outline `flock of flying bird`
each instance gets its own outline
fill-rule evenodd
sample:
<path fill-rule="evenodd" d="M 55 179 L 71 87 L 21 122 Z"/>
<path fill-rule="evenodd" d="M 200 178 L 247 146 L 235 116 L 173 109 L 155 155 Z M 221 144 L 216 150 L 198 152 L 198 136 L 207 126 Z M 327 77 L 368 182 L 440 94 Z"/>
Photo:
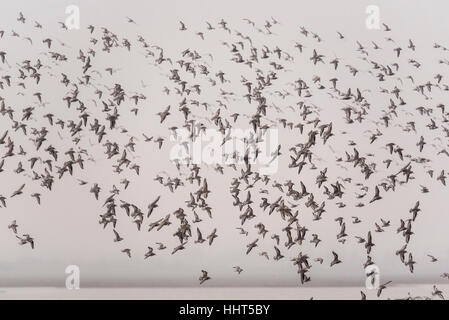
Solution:
<path fill-rule="evenodd" d="M 280 22 L 272 17 L 260 25 L 249 19 L 242 20 L 248 32 L 238 31 L 228 21 L 206 22 L 202 30 L 198 31 L 179 21 L 179 33 L 193 33 L 198 37 L 198 47 L 186 48 L 177 55 L 170 54 L 141 35 L 127 39 L 105 27 L 89 25 L 82 35 L 87 34 L 85 46 L 74 50 L 65 43 L 45 34 L 45 26 L 20 13 L 16 23 L 41 32 L 41 36 L 30 37 L 12 30 L 0 30 L 0 148 L 0 177 L 6 173 L 16 174 L 28 180 L 15 186 L 10 194 L 0 195 L 0 211 L 5 210 L 19 198 L 32 197 L 39 206 L 59 181 L 72 177 L 102 205 L 99 223 L 117 244 L 125 241 L 120 232 L 121 221 L 129 218 L 139 232 L 157 233 L 160 241 L 148 247 L 143 259 L 152 259 L 166 250 L 173 255 L 194 245 L 214 246 L 221 233 L 236 232 L 245 244 L 241 254 L 256 254 L 268 260 L 290 261 L 297 270 L 300 284 L 309 283 L 314 264 L 328 264 L 332 269 L 345 262 L 331 249 L 327 257 L 317 257 L 312 251 L 323 242 L 313 224 L 320 220 L 330 220 L 339 225 L 335 240 L 340 246 L 350 241 L 360 245 L 366 254 L 365 268 L 375 263 L 372 254 L 375 235 L 385 232 L 396 232 L 403 240 L 403 246 L 397 249 L 396 255 L 411 274 L 420 265 L 408 247 L 421 216 L 421 202 L 415 200 L 397 222 L 381 218 L 362 235 L 349 235 L 348 226 L 362 223 L 364 218 L 356 213 L 402 188 L 414 188 L 418 179 L 422 194 L 430 192 L 423 179 L 415 178 L 418 171 L 445 188 L 448 169 L 431 166 L 434 159 L 448 156 L 449 112 L 443 103 L 434 103 L 431 96 L 435 91 L 448 92 L 449 87 L 443 74 L 435 73 L 432 79 L 421 80 L 416 74 L 405 74 L 402 70 L 411 66 L 418 73 L 423 62 L 413 57 L 418 47 L 411 39 L 402 45 L 391 37 L 392 29 L 385 24 L 382 32 L 386 38 L 380 43 L 352 41 L 338 31 L 335 40 L 353 44 L 357 61 L 351 64 L 320 49 L 325 39 L 305 26 L 295 30 L 296 40 L 288 47 L 271 45 Z M 222 133 L 224 144 L 230 130 L 251 127 L 251 136 L 245 139 L 245 153 L 224 154 L 225 159 L 233 158 L 236 162 L 228 165 L 215 164 L 213 174 L 230 176 L 230 198 L 237 216 L 235 230 L 226 230 L 217 226 L 203 234 L 202 221 L 224 213 L 210 204 L 210 196 L 221 192 L 211 187 L 206 172 L 209 167 L 192 163 L 188 159 L 171 159 L 177 175 L 159 174 L 153 180 L 169 194 L 188 189 L 189 198 L 173 213 L 159 204 L 165 193 L 156 195 L 143 206 L 121 197 L 145 168 L 136 155 L 145 147 L 156 152 L 168 147 L 168 137 L 181 128 L 187 129 L 191 143 L 211 127 Z M 118 51 L 130 55 L 140 54 L 170 83 L 160 88 L 161 94 L 176 101 L 177 105 L 157 106 L 145 94 L 145 82 L 139 91 L 132 91 L 126 83 L 120 83 L 116 67 L 101 68 L 101 55 L 113 56 Z M 280 141 L 271 157 L 280 159 L 281 170 L 288 171 L 289 180 L 260 174 L 252 163 L 259 155 L 265 132 L 272 127 L 286 131 L 289 139 Z M 101 148 L 118 182 L 111 187 L 80 179 L 78 175 L 87 166 L 96 166 L 92 148 Z M 149 108 L 165 135 L 156 136 L 143 132 L 133 136 L 121 120 L 130 114 L 137 118 Z M 1 40 L 7 37 L 19 41 L 26 41 L 41 54 L 24 61 L 15 61 L 14 53 L 3 46 Z M 20 221 L 14 220 L 7 226 L 20 245 L 39 246 L 39 240 L 20 228 Z M 214 36 L 220 38 L 220 47 L 227 63 L 217 62 L 205 43 Z M 349 87 L 333 74 L 354 78 L 364 77 L 374 84 L 369 88 Z M 414 147 L 404 146 L 388 133 L 393 127 L 414 141 Z M 295 62 L 315 69 L 322 74 L 307 78 L 295 69 Z M 334 108 L 326 120 L 326 108 L 313 100 L 323 96 L 340 109 Z M 356 141 L 348 138 L 352 127 L 366 128 L 365 135 L 356 137 Z M 328 165 L 319 157 L 323 147 L 335 158 Z M 276 231 L 270 229 L 264 219 L 272 214 L 277 217 Z M 55 108 L 46 99 L 62 92 L 59 106 Z M 370 97 L 377 89 L 385 104 L 370 102 Z M 201 269 L 200 284 L 213 279 L 213 275 Z M 120 251 L 131 259 L 135 257 L 133 250 L 125 245 Z M 15 96 L 32 99 L 22 107 L 14 102 Z M 170 249 L 164 239 L 174 236 L 178 243 Z M 449 50 L 436 42 L 433 47 L 440 55 Z M 444 298 L 443 292 L 435 286 L 430 296 Z M 376 55 L 388 56 L 391 62 L 387 64 L 377 59 Z M 391 281 L 379 285 L 378 298 Z M 269 243 L 270 251 L 258 250 L 262 243 Z M 42 82 L 51 83 L 52 91 L 46 92 Z M 245 269 L 236 265 L 233 269 L 239 276 Z M 70 32 L 64 22 L 59 22 L 61 31 Z M 31 185 L 40 187 L 40 192 L 29 192 Z M 437 263 L 439 259 L 429 254 L 430 263 Z M 295 78 L 290 83 L 283 82 L 283 76 Z M 424 99 L 425 106 L 414 104 L 417 99 Z M 132 18 L 127 18 L 127 24 L 138 26 Z M 59 138 L 64 142 L 64 148 L 56 147 Z M 449 60 L 441 58 L 439 64 L 449 64 Z M 404 93 L 416 95 L 408 101 Z M 338 178 L 332 171 L 344 172 Z M 342 148 L 333 147 L 339 140 Z M 106 79 L 113 82 L 112 86 L 105 84 Z M 449 279 L 448 272 L 440 276 Z M 366 277 L 376 278 L 373 272 Z M 333 75 L 324 79 L 324 73 Z"/>

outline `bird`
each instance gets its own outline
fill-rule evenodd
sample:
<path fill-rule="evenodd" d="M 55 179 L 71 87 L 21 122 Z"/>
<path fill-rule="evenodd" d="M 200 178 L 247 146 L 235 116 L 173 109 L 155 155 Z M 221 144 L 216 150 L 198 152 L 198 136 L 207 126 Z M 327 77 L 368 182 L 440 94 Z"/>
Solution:
<path fill-rule="evenodd" d="M 415 206 L 411 209 L 408 211 L 413 214 L 412 220 L 415 221 L 415 220 L 417 216 L 417 214 L 422 210 L 418 207 L 420 206 L 420 202 L 418 200 L 415 204 Z"/>
<path fill-rule="evenodd" d="M 389 281 L 383 284 L 379 285 L 377 292 L 377 297 L 380 297 L 381 293 L 382 295 L 383 289 L 384 291 L 391 282 L 392 284 L 392 281 Z"/>
<path fill-rule="evenodd" d="M 164 111 L 160 112 L 159 112 L 156 114 L 160 116 L 160 123 L 163 123 L 167 117 L 169 115 L 170 115 L 169 109 L 170 111 L 170 106 L 168 106 Z"/>
<path fill-rule="evenodd" d="M 38 193 L 34 193 L 30 196 L 34 198 L 35 198 L 38 204 L 40 205 L 41 203 L 41 195 Z"/>
<path fill-rule="evenodd" d="M 130 259 L 131 257 L 131 249 L 127 248 L 126 248 L 122 250 L 121 251 L 121 252 L 126 254 Z"/>
<path fill-rule="evenodd" d="M 375 193 L 373 197 L 370 201 L 370 203 L 371 203 L 378 200 L 382 199 L 382 197 L 380 195 L 380 191 L 378 186 L 376 186 L 375 189 Z"/>
<path fill-rule="evenodd" d="M 243 273 L 243 269 L 239 266 L 234 266 L 233 268 L 235 272 L 238 272 L 236 273 L 241 274 L 242 271 Z"/>
<path fill-rule="evenodd" d="M 396 251 L 396 256 L 397 254 L 400 258 L 402 263 L 405 263 L 405 254 L 407 253 L 406 249 L 407 245 L 406 243 L 402 248 Z"/>
<path fill-rule="evenodd" d="M 412 253 L 409 253 L 408 259 L 409 260 L 405 262 L 405 265 L 409 267 L 410 272 L 413 273 L 414 271 L 414 266 L 416 263 L 413 259 Z"/>
<path fill-rule="evenodd" d="M 210 235 L 207 236 L 207 238 L 209 241 L 208 240 L 209 245 L 213 245 L 212 244 L 215 238 L 219 237 L 218 236 L 216 233 L 217 231 L 216 227 L 215 230 L 214 228 Z"/>
<path fill-rule="evenodd" d="M 206 241 L 207 240 L 203 239 L 202 234 L 199 228 L 197 226 L 197 240 L 195 240 L 195 243 L 202 243 Z"/>
<path fill-rule="evenodd" d="M 185 244 L 187 243 L 181 243 L 181 244 L 174 248 L 171 254 L 172 254 L 172 255 L 181 250 L 184 250 L 185 248 Z"/>
<path fill-rule="evenodd" d="M 12 198 L 23 194 L 23 191 L 26 185 L 24 183 L 20 188 L 13 192 L 10 198 Z M 6 207 L 4 204 L 3 205 Z"/>
<path fill-rule="evenodd" d="M 93 187 L 90 190 L 90 192 L 94 194 L 96 200 L 99 200 L 99 194 L 101 190 L 101 189 L 97 183 L 95 183 Z"/>
<path fill-rule="evenodd" d="M 369 231 L 367 237 L 367 239 L 365 243 L 365 247 L 367 251 L 367 254 L 370 254 L 372 248 L 375 244 L 372 242 L 372 238 L 371 231 Z"/>
<path fill-rule="evenodd" d="M 251 243 L 247 245 L 247 249 L 246 254 L 249 254 L 255 246 L 256 247 L 257 247 L 257 243 L 259 239 L 258 238 L 252 242 Z"/>
<path fill-rule="evenodd" d="M 145 259 L 149 258 L 150 257 L 155 255 L 154 251 L 153 253 L 153 248 L 149 246 L 147 247 L 148 249 L 149 250 L 145 253 L 144 258 Z"/>
<path fill-rule="evenodd" d="M 278 247 L 274 246 L 274 247 L 276 254 L 273 258 L 276 262 L 277 261 L 283 258 L 284 257 L 281 253 Z"/>
<path fill-rule="evenodd" d="M 366 294 L 362 291 L 360 291 L 361 296 L 361 300 L 366 300 Z"/>
<path fill-rule="evenodd" d="M 6 202 L 6 197 L 5 197 L 1 195 L 0 196 L 0 202 L 5 209 L 7 207 Z"/>
<path fill-rule="evenodd" d="M 8 229 L 10 229 L 15 233 L 13 234 L 17 234 L 18 224 L 17 226 L 16 220 L 13 220 L 11 224 L 9 226 L 8 224 Z"/>
<path fill-rule="evenodd" d="M 442 291 L 437 288 L 435 284 L 433 287 L 432 297 L 433 296 L 437 296 L 441 299 L 443 300 L 445 299 Z"/>
<path fill-rule="evenodd" d="M 199 277 L 200 285 L 204 283 L 206 281 L 212 279 L 210 278 L 212 277 L 208 276 L 208 272 L 204 270 L 201 270 L 202 275 Z"/>
<path fill-rule="evenodd" d="M 153 213 L 154 209 L 158 207 L 158 206 L 157 202 L 158 203 L 161 197 L 162 196 L 158 196 L 153 202 L 149 204 L 148 208 L 148 212 L 147 217 L 151 217 L 149 216 Z"/>
<path fill-rule="evenodd" d="M 445 172 L 443 169 L 440 174 L 437 178 L 437 180 L 439 180 L 445 187 L 446 185 L 446 179 Z"/>
<path fill-rule="evenodd" d="M 36 248 L 35 247 L 35 243 L 34 240 L 30 235 L 26 234 L 24 234 L 23 237 L 16 236 L 17 239 L 19 239 L 19 244 L 21 245 L 25 245 L 29 243 L 32 249 Z"/>
<path fill-rule="evenodd" d="M 331 267 L 337 264 L 341 263 L 341 261 L 339 259 L 338 254 L 333 251 L 332 250 L 333 258 L 333 259 L 330 264 Z"/>
<path fill-rule="evenodd" d="M 166 247 L 163 243 L 157 242 L 156 243 L 158 246 L 157 250 L 158 248 L 158 250 L 162 250 L 166 249 Z"/>
<path fill-rule="evenodd" d="M 123 240 L 122 236 L 121 238 L 119 234 L 116 230 L 113 230 L 115 237 L 114 242 L 119 242 Z"/>

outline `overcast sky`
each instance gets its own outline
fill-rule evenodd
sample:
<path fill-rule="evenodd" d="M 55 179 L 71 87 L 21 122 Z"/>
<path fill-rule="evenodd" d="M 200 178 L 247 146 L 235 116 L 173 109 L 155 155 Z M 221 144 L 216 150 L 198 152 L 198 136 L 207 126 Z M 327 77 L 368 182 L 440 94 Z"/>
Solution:
<path fill-rule="evenodd" d="M 41 56 L 44 35 L 55 39 L 56 45 L 72 60 L 63 67 L 69 73 L 81 68 L 75 58 L 80 48 L 88 48 L 90 36 L 86 29 L 89 24 L 106 28 L 136 43 L 137 35 L 143 35 L 151 45 L 163 47 L 167 56 L 179 57 L 184 49 L 197 47 L 200 53 L 212 52 L 216 60 L 210 64 L 226 70 L 239 86 L 239 73 L 224 57 L 220 36 L 212 36 L 203 42 L 192 31 L 187 35 L 179 31 L 179 20 L 184 21 L 190 30 L 205 30 L 205 20 L 215 24 L 223 17 L 234 30 L 249 30 L 242 18 L 249 18 L 259 23 L 272 17 L 281 22 L 273 36 L 267 40 L 255 34 L 255 39 L 272 47 L 278 45 L 293 54 L 295 41 L 303 41 L 298 28 L 303 26 L 319 34 L 325 40 L 316 46 L 328 57 L 338 56 L 343 64 L 363 65 L 355 52 L 357 40 L 368 46 L 372 40 L 385 45 L 386 54 L 380 53 L 376 58 L 388 64 L 394 60 L 393 46 L 385 44 L 385 32 L 366 29 L 366 6 L 379 5 L 381 22 L 387 23 L 393 30 L 389 35 L 404 49 L 411 37 L 417 46 L 416 59 L 424 64 L 416 78 L 423 81 L 432 80 L 435 74 L 447 72 L 436 61 L 443 56 L 432 48 L 435 41 L 448 46 L 447 1 L 362 1 L 358 0 L 336 1 L 157 1 L 65 1 L 47 0 L 33 1 L 17 0 L 5 2 L 0 13 L 0 29 L 7 31 L 0 43 L 0 50 L 7 51 L 9 61 L 35 60 Z M 219 176 L 210 168 L 205 168 L 212 192 L 209 199 L 215 218 L 203 224 L 203 236 L 217 226 L 219 236 L 213 246 L 193 246 L 176 255 L 161 254 L 151 261 L 141 259 L 147 247 L 160 239 L 172 248 L 176 243 L 170 228 L 164 235 L 137 233 L 134 224 L 126 222 L 119 227 L 126 243 L 114 244 L 111 230 L 104 231 L 97 221 L 104 210 L 88 191 L 78 186 L 76 179 L 68 178 L 56 185 L 54 191 L 43 195 L 43 203 L 38 208 L 33 199 L 13 202 L 0 212 L 0 285 L 65 285 L 65 266 L 77 265 L 81 268 L 81 286 L 197 286 L 201 269 L 208 270 L 215 281 L 207 284 L 213 286 L 296 286 L 299 282 L 295 267 L 288 260 L 298 253 L 296 249 L 279 262 L 268 261 L 256 254 L 245 256 L 246 244 L 255 239 L 254 220 L 250 222 L 251 235 L 247 238 L 238 235 L 239 214 L 228 191 L 232 175 Z M 339 230 L 334 218 L 343 214 L 349 226 L 350 217 L 356 214 L 365 222 L 359 226 L 350 225 L 350 234 L 363 236 L 381 217 L 392 221 L 393 227 L 383 234 L 375 234 L 376 246 L 372 256 L 381 271 L 381 279 L 399 282 L 438 282 L 449 263 L 448 237 L 447 190 L 433 180 L 425 184 L 433 191 L 421 201 L 423 214 L 414 226 L 415 237 L 409 247 L 418 262 L 413 277 L 393 253 L 402 245 L 402 240 L 393 230 L 421 195 L 418 187 L 425 174 L 418 172 L 413 187 L 402 187 L 374 205 L 355 211 L 353 203 L 341 211 L 329 207 L 326 220 L 311 225 L 309 233 L 319 233 L 323 243 L 310 255 L 326 259 L 323 265 L 315 265 L 310 274 L 313 279 L 311 285 L 364 285 L 363 265 L 366 256 L 362 247 L 351 238 L 345 245 L 337 244 L 335 237 Z M 122 117 L 120 125 L 130 128 L 130 135 L 144 132 L 156 136 L 165 134 L 155 113 L 179 100 L 161 94 L 162 87 L 168 83 L 165 70 L 149 65 L 141 49 L 133 48 L 133 59 L 126 52 L 110 55 L 100 54 L 95 64 L 105 68 L 112 66 L 118 69 L 116 79 L 104 81 L 110 87 L 118 80 L 129 91 L 143 92 L 148 98 L 137 119 L 127 114 Z M 163 194 L 158 214 L 162 217 L 185 205 L 191 188 L 172 195 L 152 179 L 163 170 L 173 175 L 177 171 L 168 161 L 169 149 L 159 152 L 152 146 L 147 149 L 139 149 L 134 160 L 141 164 L 142 174 L 123 197 L 144 207 L 159 194 Z M 103 150 L 92 141 L 92 155 L 98 162 L 88 164 L 80 178 L 103 185 L 106 193 L 117 183 L 117 176 L 111 176 L 111 164 L 104 159 Z M 388 106 L 388 100 L 378 94 L 379 84 L 368 79 L 366 67 L 355 80 L 346 72 L 338 77 L 348 85 L 373 90 L 366 93 L 374 103 L 373 120 L 381 113 L 374 110 Z M 335 75 L 321 65 L 315 69 L 304 55 L 285 77 L 285 83 L 301 78 L 310 81 L 317 72 L 325 80 Z M 336 132 L 346 129 L 340 108 L 327 97 L 317 96 L 313 103 L 320 106 L 323 122 L 333 121 Z M 54 88 L 52 83 L 43 81 L 40 88 L 49 104 L 46 108 L 55 112 L 66 112 L 61 98 L 66 92 Z M 66 19 L 65 9 L 70 3 L 80 7 L 81 30 L 62 31 L 57 23 Z M 18 246 L 17 240 L 6 227 L 13 219 L 17 220 L 22 231 L 36 237 L 36 250 Z M 327 146 L 318 150 L 333 179 L 350 174 L 336 168 L 335 157 Z M 365 126 L 356 126 L 348 133 L 352 138 L 364 140 L 360 147 L 364 152 L 385 153 L 379 146 L 369 146 Z M 0 178 L 0 194 L 8 194 L 24 180 L 9 172 Z M 413 148 L 419 137 L 401 134 L 400 129 L 391 129 L 388 134 L 399 144 Z M 444 102 L 442 95 L 435 94 L 435 101 L 415 100 L 416 96 L 410 90 L 403 95 L 412 110 L 422 104 Z M 21 110 L 32 101 L 10 94 L 7 99 L 9 105 Z M 281 182 L 292 177 L 292 171 L 283 169 L 288 163 L 288 156 L 273 179 Z M 332 250 L 337 251 L 344 263 L 333 269 L 328 268 Z M 331 146 L 342 155 L 348 148 L 346 142 L 335 137 Z M 282 229 L 277 220 L 262 213 L 268 230 Z M 281 130 L 280 143 L 294 143 L 299 138 Z M 33 47 L 26 41 L 9 37 L 12 30 L 34 39 Z M 132 247 L 137 258 L 130 260 L 119 251 L 125 247 Z M 261 241 L 260 250 L 273 251 L 272 240 Z M 27 25 L 20 25 L 16 20 L 20 10 L 28 18 Z M 438 169 L 449 168 L 440 156 L 433 163 Z M 40 34 L 29 23 L 38 20 L 44 27 Z M 439 257 L 439 264 L 429 264 L 426 253 Z M 246 270 L 238 277 L 231 268 L 237 264 Z M 418 71 L 404 63 L 403 75 Z M 307 50 L 311 50 L 316 43 L 309 40 L 303 42 Z M 9 122 L 0 118 L 0 135 Z M 336 30 L 346 35 L 344 42 L 337 39 Z M 64 142 L 55 138 L 54 145 L 64 149 Z M 313 182 L 318 172 L 302 177 Z M 230 109 L 239 111 L 242 105 L 236 102 Z M 137 25 L 127 23 L 126 16 L 135 19 Z M 37 120 L 34 127 L 39 128 L 47 124 Z M 307 210 L 304 223 L 312 223 Z M 305 243 L 303 252 L 311 250 L 311 244 Z M 4 67 L 0 72 L 3 76 L 8 70 Z M 213 93 L 206 93 L 206 97 L 213 99 Z M 31 143 L 25 139 L 16 143 Z"/>

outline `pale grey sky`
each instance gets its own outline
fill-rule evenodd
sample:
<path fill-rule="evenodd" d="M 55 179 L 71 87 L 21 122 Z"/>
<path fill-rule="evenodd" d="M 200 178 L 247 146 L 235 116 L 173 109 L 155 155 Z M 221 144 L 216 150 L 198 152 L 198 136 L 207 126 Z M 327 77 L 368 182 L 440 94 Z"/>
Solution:
<path fill-rule="evenodd" d="M 344 85 L 373 90 L 365 93 L 373 104 L 372 120 L 376 120 L 389 101 L 378 92 L 382 84 L 374 81 L 367 74 L 368 69 L 355 52 L 357 40 L 368 47 L 373 40 L 384 49 L 372 57 L 387 64 L 394 62 L 394 45 L 385 42 L 386 33 L 365 28 L 366 5 L 379 5 L 380 19 L 392 28 L 391 36 L 398 46 L 406 47 L 411 37 L 418 48 L 413 57 L 424 65 L 418 71 L 402 60 L 401 77 L 413 73 L 417 81 L 433 80 L 435 73 L 447 74 L 445 65 L 438 64 L 438 59 L 449 56 L 432 48 L 434 41 L 449 46 L 446 39 L 449 29 L 446 19 L 448 1 L 338 1 L 132 1 L 61 1 L 51 0 L 31 1 L 17 0 L 3 5 L 0 14 L 0 29 L 7 31 L 0 43 L 0 50 L 7 50 L 9 62 L 19 63 L 24 59 L 36 60 L 44 50 L 40 41 L 47 36 L 55 39 L 55 47 L 72 59 L 61 68 L 70 75 L 82 66 L 75 58 L 80 48 L 88 49 L 90 36 L 86 30 L 89 24 L 107 28 L 133 43 L 133 58 L 123 50 L 107 56 L 99 50 L 94 68 L 106 68 L 112 65 L 119 69 L 116 78 L 95 79 L 110 87 L 118 81 L 130 92 L 143 92 L 148 98 L 137 119 L 130 114 L 122 115 L 121 124 L 129 128 L 129 135 L 168 135 L 154 114 L 170 104 L 177 105 L 179 98 L 162 95 L 161 89 L 170 83 L 166 76 L 168 69 L 149 65 L 136 41 L 138 35 L 142 35 L 150 44 L 162 47 L 166 55 L 178 59 L 185 48 L 196 48 L 201 54 L 214 53 L 213 70 L 225 69 L 237 87 L 240 73 L 229 61 L 221 43 L 227 35 L 207 35 L 204 42 L 193 31 L 205 30 L 205 20 L 217 24 L 223 17 L 234 31 L 252 32 L 242 19 L 249 18 L 261 24 L 272 16 L 281 22 L 274 35 L 268 38 L 252 33 L 256 41 L 274 48 L 277 44 L 293 55 L 295 41 L 303 42 L 307 53 L 315 47 L 327 57 L 337 56 L 342 60 L 339 72 L 331 72 L 328 66 L 313 67 L 306 55 L 299 56 L 290 71 L 282 75 L 284 83 L 301 78 L 309 82 L 316 73 L 326 80 L 337 74 Z M 296 286 L 299 282 L 295 268 L 289 260 L 299 251 L 288 252 L 281 262 L 268 261 L 256 254 L 245 256 L 246 244 L 256 238 L 256 231 L 252 226 L 262 220 L 270 230 L 281 232 L 278 218 L 261 213 L 260 218 L 252 220 L 247 228 L 252 233 L 247 238 L 240 236 L 235 229 L 239 225 L 238 212 L 228 191 L 232 172 L 228 169 L 226 176 L 218 176 L 212 168 L 205 168 L 212 193 L 209 200 L 214 209 L 214 220 L 202 223 L 203 236 L 217 226 L 219 236 L 213 246 L 192 246 L 183 252 L 172 256 L 167 252 L 158 255 L 150 262 L 141 259 L 147 246 L 161 239 L 171 247 L 177 243 L 171 228 L 165 235 L 137 233 L 133 224 L 127 221 L 118 228 L 127 243 L 113 244 L 111 230 L 102 231 L 97 218 L 103 212 L 102 203 L 96 202 L 86 188 L 79 187 L 76 180 L 67 177 L 61 182 L 56 182 L 54 192 L 43 194 L 43 204 L 37 208 L 33 199 L 11 202 L 6 209 L 0 209 L 0 286 L 45 285 L 63 286 L 65 282 L 64 270 L 68 264 L 81 266 L 81 286 L 197 286 L 201 268 L 208 270 L 213 278 L 207 285 L 214 286 Z M 365 285 L 363 264 L 366 257 L 362 246 L 355 242 L 353 235 L 364 236 L 381 217 L 392 221 L 392 227 L 385 233 L 373 235 L 376 245 L 372 255 L 380 269 L 381 279 L 398 282 L 438 282 L 440 273 L 449 272 L 449 255 L 447 226 L 449 222 L 445 200 L 449 191 L 438 182 L 425 180 L 425 171 L 417 170 L 414 185 L 401 187 L 397 192 L 385 194 L 384 200 L 362 209 L 354 209 L 353 205 L 339 211 L 330 203 L 324 220 L 312 223 L 310 211 L 299 209 L 311 233 L 319 233 L 323 241 L 316 250 L 307 241 L 301 251 L 326 259 L 323 265 L 315 264 L 310 274 L 312 281 L 309 285 Z M 155 148 L 141 143 L 135 160 L 142 166 L 142 173 L 122 197 L 146 207 L 157 195 L 163 193 L 158 213 L 161 217 L 185 205 L 191 187 L 172 195 L 152 179 L 163 170 L 173 175 L 177 173 L 173 165 L 168 165 L 168 148 L 157 154 Z M 345 126 L 340 105 L 336 105 L 326 96 L 317 96 L 312 102 L 320 107 L 323 122 L 333 121 L 335 131 L 351 130 L 344 140 L 335 137 L 331 145 L 340 154 L 350 150 L 346 143 L 349 137 L 363 141 L 359 146 L 364 153 L 387 154 L 380 145 L 369 145 L 366 130 L 376 126 Z M 413 276 L 393 253 L 402 245 L 402 238 L 392 229 L 397 227 L 400 218 L 405 219 L 418 197 L 422 200 L 422 214 L 414 227 L 415 235 L 409 246 L 418 262 Z M 80 178 L 103 185 L 108 192 L 117 181 L 107 160 L 89 163 Z M 47 109 L 69 115 L 61 98 L 66 92 L 59 87 L 54 90 L 51 81 L 43 81 L 39 90 L 50 93 L 43 98 L 50 103 Z M 70 4 L 79 5 L 82 30 L 61 31 L 57 23 L 65 20 L 65 7 Z M 7 226 L 13 219 L 17 220 L 22 231 L 36 237 L 36 250 L 19 246 Z M 329 181 L 341 175 L 347 176 L 356 171 L 346 172 L 335 168 L 335 157 L 327 146 L 316 149 L 323 161 L 320 166 L 329 167 Z M 409 90 L 403 94 L 411 111 L 424 103 L 433 106 L 446 100 L 442 93 L 434 93 L 432 101 L 424 101 Z M 405 135 L 396 127 L 387 131 L 390 138 L 412 151 L 420 135 Z M 345 245 L 337 244 L 335 236 L 340 230 L 334 218 L 341 215 L 346 218 L 350 238 Z M 0 194 L 7 194 L 22 182 L 16 175 L 7 173 L 1 177 Z M 6 101 L 20 112 L 33 99 L 9 94 Z M 312 30 L 323 38 L 322 44 L 303 38 L 299 32 L 300 25 Z M 280 144 L 298 143 L 298 138 L 285 130 L 280 130 Z M 289 178 L 299 185 L 299 179 L 291 176 L 291 171 L 281 169 L 273 179 L 282 182 Z M 332 249 L 337 251 L 344 263 L 329 269 Z M 344 68 L 345 64 L 360 66 L 360 76 L 353 78 Z M 448 166 L 441 155 L 431 163 L 439 171 Z M 126 246 L 132 248 L 137 258 L 130 260 L 119 251 Z M 11 29 L 34 40 L 33 46 L 23 39 L 11 38 Z M 89 146 L 95 159 L 104 159 L 103 148 Z M 271 239 L 260 242 L 259 250 L 273 251 Z M 420 178 L 432 192 L 426 195 L 419 194 Z M 28 19 L 27 24 L 21 26 L 16 20 L 20 10 Z M 318 172 L 304 173 L 300 178 L 313 182 Z M 179 20 L 184 21 L 190 30 L 186 35 L 179 31 Z M 429 264 L 426 253 L 439 257 L 439 264 Z M 357 215 L 364 221 L 359 225 L 350 224 L 351 215 Z M 54 135 L 52 145 L 64 149 L 64 142 Z M 35 30 L 30 23 L 37 19 L 44 27 L 42 31 Z M 231 268 L 239 264 L 245 271 L 238 277 Z M 337 39 L 336 30 L 347 36 L 342 42 Z M 132 17 L 138 25 L 127 24 L 126 16 Z M 214 92 L 204 92 L 205 96 L 213 102 Z M 0 122 L 0 135 L 7 122 L 2 118 Z M 46 125 L 39 120 L 35 123 L 36 129 Z M 241 110 L 237 102 L 230 110 Z M 279 165 L 285 167 L 288 163 L 287 157 Z M 169 124 L 176 124 L 174 115 Z M 149 86 L 143 89 L 141 81 Z M 125 214 L 118 209 L 119 217 Z M 417 125 L 425 127 L 426 121 Z"/>

